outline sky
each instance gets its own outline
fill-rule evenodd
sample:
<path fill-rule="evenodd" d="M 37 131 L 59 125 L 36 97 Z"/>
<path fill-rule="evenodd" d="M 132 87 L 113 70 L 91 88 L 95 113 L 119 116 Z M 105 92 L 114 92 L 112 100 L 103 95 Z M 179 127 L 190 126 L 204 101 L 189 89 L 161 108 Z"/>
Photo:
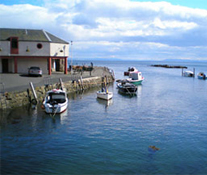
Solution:
<path fill-rule="evenodd" d="M 114 59 L 129 60 L 154 60 L 177 59 L 192 60 L 207 61 L 207 0 L 147 0 L 149 1 L 141 0 L 37 0 L 33 1 L 29 0 L 0 0 L 0 28 L 40 29 L 42 29 L 70 43 L 73 41 L 72 49 L 72 53 L 73 59 L 103 59 L 110 60 Z"/>

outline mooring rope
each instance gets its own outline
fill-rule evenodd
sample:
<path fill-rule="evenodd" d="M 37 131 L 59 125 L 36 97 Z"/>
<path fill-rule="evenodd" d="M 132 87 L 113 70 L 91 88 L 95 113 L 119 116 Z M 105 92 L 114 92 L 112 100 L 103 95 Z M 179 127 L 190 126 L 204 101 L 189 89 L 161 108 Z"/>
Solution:
<path fill-rule="evenodd" d="M 52 116 L 50 113 L 50 117 L 52 117 L 53 119 L 56 114 L 59 107 L 57 105 L 57 107 L 54 113 L 53 114 Z M 54 106 L 53 107 L 54 109 Z"/>

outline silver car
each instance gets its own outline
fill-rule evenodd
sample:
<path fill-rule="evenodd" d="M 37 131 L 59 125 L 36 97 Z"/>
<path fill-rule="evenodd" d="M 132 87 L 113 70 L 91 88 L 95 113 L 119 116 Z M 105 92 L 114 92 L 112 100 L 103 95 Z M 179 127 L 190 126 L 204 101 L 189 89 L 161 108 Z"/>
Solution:
<path fill-rule="evenodd" d="M 42 74 L 42 69 L 41 71 L 40 67 L 36 67 L 35 66 L 31 67 L 28 69 L 28 75 L 33 76 L 40 76 L 41 78 Z"/>

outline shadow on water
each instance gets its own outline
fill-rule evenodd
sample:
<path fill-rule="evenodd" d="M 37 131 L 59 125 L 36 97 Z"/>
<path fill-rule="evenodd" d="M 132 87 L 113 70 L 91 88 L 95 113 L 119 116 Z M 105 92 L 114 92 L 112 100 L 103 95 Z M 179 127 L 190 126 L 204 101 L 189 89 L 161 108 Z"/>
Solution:
<path fill-rule="evenodd" d="M 130 98 L 137 97 L 137 93 L 135 93 L 127 94 L 120 91 L 118 91 L 118 95 L 119 94 L 124 97 L 126 98 Z"/>
<path fill-rule="evenodd" d="M 30 116 L 31 114 L 31 105 L 25 105 L 27 106 L 11 109 L 1 111 L 0 124 L 1 125 L 13 124 L 17 124 L 21 122 L 24 118 L 26 116 Z"/>
<path fill-rule="evenodd" d="M 6 111 L 1 111 L 0 114 L 1 114 L 0 119 L 0 126 L 4 126 L 5 127 L 9 125 L 26 124 L 32 125 L 32 127 L 35 125 L 37 125 L 42 122 L 45 122 L 50 121 L 53 123 L 61 123 L 61 120 L 65 120 L 63 119 L 66 118 L 68 114 L 68 113 L 67 109 L 64 113 L 60 114 L 53 115 L 49 114 L 46 114 L 42 108 L 41 109 L 41 105 L 37 105 L 36 109 L 31 106 L 33 105 L 27 105 L 22 107 L 8 110 Z"/>

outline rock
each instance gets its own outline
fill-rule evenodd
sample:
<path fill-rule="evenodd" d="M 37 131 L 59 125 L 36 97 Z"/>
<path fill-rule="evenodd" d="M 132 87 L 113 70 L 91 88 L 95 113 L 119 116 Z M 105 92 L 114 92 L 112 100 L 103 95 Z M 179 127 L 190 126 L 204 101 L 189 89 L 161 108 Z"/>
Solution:
<path fill-rule="evenodd" d="M 165 65 L 160 64 L 156 64 L 158 65 L 150 65 L 153 67 L 157 67 L 170 68 L 182 68 L 187 69 L 187 67 L 185 66 L 174 66 L 163 64 Z"/>

